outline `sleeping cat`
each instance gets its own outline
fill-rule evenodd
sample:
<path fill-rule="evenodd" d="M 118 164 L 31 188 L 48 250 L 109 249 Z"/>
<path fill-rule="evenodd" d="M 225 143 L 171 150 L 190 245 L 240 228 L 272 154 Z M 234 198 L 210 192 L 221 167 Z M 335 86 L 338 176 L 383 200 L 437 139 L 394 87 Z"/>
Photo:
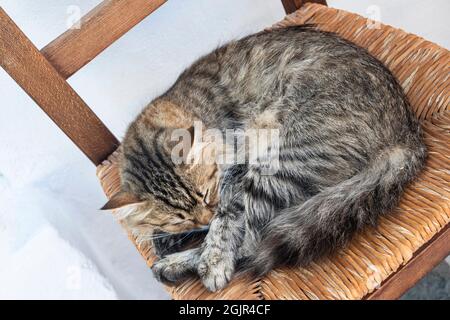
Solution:
<path fill-rule="evenodd" d="M 162 239 L 165 232 L 174 233 L 209 229 L 201 246 L 163 256 L 152 268 L 156 278 L 166 282 L 175 282 L 191 274 L 197 274 L 209 290 L 214 291 L 224 288 L 237 271 L 251 272 L 260 277 L 280 264 L 304 265 L 345 245 L 355 232 L 367 225 L 374 225 L 380 215 L 389 213 L 397 204 L 404 188 L 421 171 L 426 155 L 420 125 L 413 115 L 403 91 L 389 70 L 364 50 L 332 33 L 321 32 L 308 25 L 262 32 L 230 43 L 201 58 L 185 71 L 168 91 L 150 103 L 130 126 L 123 141 L 121 167 L 122 190 L 105 205 L 105 209 L 121 208 L 122 215 L 135 232 L 145 239 Z M 250 161 L 214 163 L 193 163 L 186 160 L 203 148 L 196 146 L 195 137 L 208 129 L 216 129 L 225 137 L 227 130 L 268 129 L 277 131 L 278 139 L 274 145 L 270 143 Z M 178 154 L 183 161 L 177 163 L 173 159 L 173 151 L 180 143 L 172 138 L 177 129 L 184 129 L 194 136 Z M 195 122 L 200 122 L 204 129 L 195 130 Z M 210 200 L 218 193 L 218 203 Z"/>

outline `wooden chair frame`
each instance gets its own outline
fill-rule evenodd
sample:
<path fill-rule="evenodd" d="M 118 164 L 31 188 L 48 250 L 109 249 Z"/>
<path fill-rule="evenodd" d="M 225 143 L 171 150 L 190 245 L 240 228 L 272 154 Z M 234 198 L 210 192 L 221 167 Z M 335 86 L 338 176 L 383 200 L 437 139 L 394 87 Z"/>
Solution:
<path fill-rule="evenodd" d="M 0 64 L 4 69 L 97 167 L 119 146 L 119 142 L 76 92 L 71 87 L 66 80 L 129 30 L 162 5 L 166 0 L 108 0 L 101 3 L 81 19 L 81 28 L 68 30 L 39 51 L 0 6 Z M 366 297 L 366 299 L 397 299 L 450 253 L 450 230 L 448 225 L 417 251 L 412 259 L 384 281 L 378 289 Z M 286 12 L 291 13 L 298 9 L 307 1 L 326 5 L 326 0 L 281 0 Z"/>

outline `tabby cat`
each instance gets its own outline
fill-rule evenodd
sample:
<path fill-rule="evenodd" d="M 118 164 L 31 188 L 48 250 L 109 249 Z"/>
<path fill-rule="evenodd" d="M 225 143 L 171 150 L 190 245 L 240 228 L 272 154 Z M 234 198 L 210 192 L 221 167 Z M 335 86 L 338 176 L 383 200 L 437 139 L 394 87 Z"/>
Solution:
<path fill-rule="evenodd" d="M 368 225 L 374 225 L 380 215 L 389 213 L 397 204 L 404 188 L 422 169 L 426 154 L 420 127 L 399 84 L 386 67 L 363 49 L 331 33 L 319 31 L 310 25 L 261 32 L 228 44 L 199 59 L 183 73 L 168 91 L 150 103 L 130 126 L 123 141 L 121 165 L 121 190 L 105 205 L 105 209 L 122 208 L 119 212 L 137 236 L 157 242 L 169 233 L 206 230 L 207 234 L 200 246 L 162 256 L 151 268 L 160 281 L 175 282 L 191 274 L 197 274 L 209 290 L 214 291 L 224 288 L 236 272 L 251 272 L 259 277 L 280 264 L 306 265 L 315 259 L 344 246 L 356 231 Z M 193 163 L 186 161 L 196 147 L 195 136 L 202 133 L 195 129 L 195 122 L 200 122 L 204 130 L 217 129 L 224 137 L 228 130 L 266 129 L 277 130 L 279 139 L 276 146 L 269 143 L 266 151 L 277 148 L 275 157 L 270 152 L 257 154 L 255 160 L 236 163 Z M 184 160 L 177 164 L 173 159 L 173 151 L 180 142 L 172 139 L 178 128 L 193 133 L 194 137 L 178 155 Z M 274 163 L 276 167 L 269 175 L 266 169 Z M 214 199 L 218 193 L 218 203 Z"/>

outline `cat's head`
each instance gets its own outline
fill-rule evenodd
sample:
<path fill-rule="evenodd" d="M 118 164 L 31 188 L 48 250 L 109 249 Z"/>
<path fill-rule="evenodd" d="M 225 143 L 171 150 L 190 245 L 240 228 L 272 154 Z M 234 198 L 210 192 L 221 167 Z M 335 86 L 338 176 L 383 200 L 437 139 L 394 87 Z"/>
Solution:
<path fill-rule="evenodd" d="M 135 234 L 141 235 L 161 231 L 176 233 L 201 228 L 208 224 L 213 214 L 217 199 L 218 175 L 216 164 L 192 164 L 186 163 L 190 153 L 194 150 L 192 126 L 194 119 L 174 105 L 166 102 L 156 102 L 149 106 L 130 126 L 123 141 L 121 148 L 120 172 L 121 178 L 121 190 L 112 197 L 102 209 L 116 209 L 117 214 Z M 189 134 L 178 140 L 173 139 L 175 129 Z"/>

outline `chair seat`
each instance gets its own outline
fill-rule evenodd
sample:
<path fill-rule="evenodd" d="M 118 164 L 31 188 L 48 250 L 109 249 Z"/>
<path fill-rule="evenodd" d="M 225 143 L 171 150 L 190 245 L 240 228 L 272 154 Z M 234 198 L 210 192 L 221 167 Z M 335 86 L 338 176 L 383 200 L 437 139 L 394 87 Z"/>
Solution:
<path fill-rule="evenodd" d="M 334 32 L 366 49 L 385 64 L 394 74 L 404 89 L 417 116 L 422 122 L 429 153 L 425 168 L 416 182 L 407 188 L 398 208 L 391 214 L 380 219 L 379 227 L 369 227 L 355 237 L 348 247 L 327 258 L 315 262 L 307 268 L 278 268 L 261 279 L 252 279 L 245 276 L 233 280 L 227 288 L 217 293 L 209 293 L 197 279 L 191 279 L 175 287 L 167 287 L 174 299 L 363 299 L 399 268 L 410 260 L 416 252 L 434 236 L 449 225 L 450 217 L 450 96 L 448 84 L 450 54 L 447 50 L 419 37 L 389 26 L 378 25 L 358 15 L 314 4 L 307 4 L 271 28 L 277 28 L 308 23 L 315 24 L 319 29 Z M 109 196 L 118 191 L 120 180 L 117 167 L 118 154 L 114 153 L 110 158 L 97 168 L 97 173 L 105 192 Z M 150 267 L 154 260 L 151 248 L 147 245 L 136 246 Z"/>

